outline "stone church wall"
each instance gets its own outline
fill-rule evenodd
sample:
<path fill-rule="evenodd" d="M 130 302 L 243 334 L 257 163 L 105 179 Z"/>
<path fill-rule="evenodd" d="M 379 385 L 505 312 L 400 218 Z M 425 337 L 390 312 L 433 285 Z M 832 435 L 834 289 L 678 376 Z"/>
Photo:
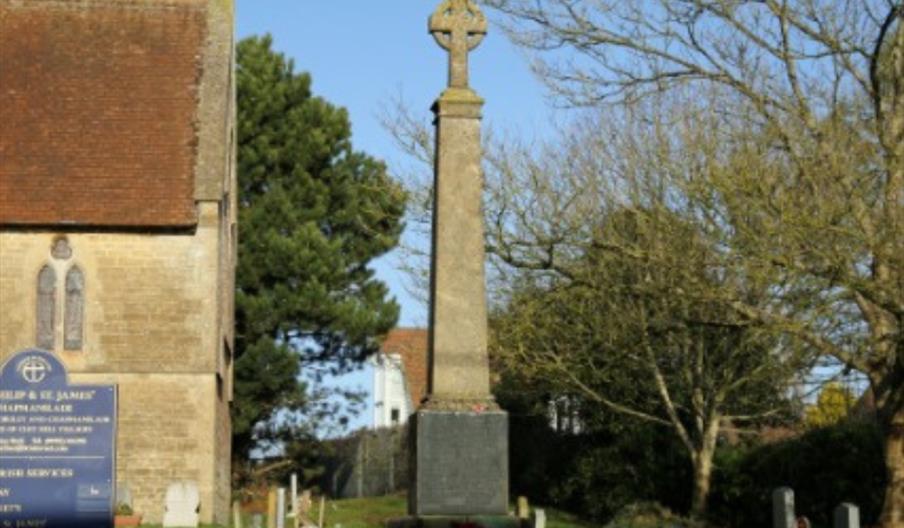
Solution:
<path fill-rule="evenodd" d="M 0 0 L 0 85 L 9 104 L 2 106 L 0 121 L 16 134 L 0 134 L 0 255 L 0 361 L 20 350 L 41 345 L 58 353 L 76 381 L 119 384 L 118 481 L 129 485 L 134 506 L 151 524 L 162 519 L 166 486 L 181 479 L 197 482 L 201 494 L 201 521 L 227 523 L 229 513 L 234 271 L 236 255 L 234 0 Z"/>
<path fill-rule="evenodd" d="M 229 427 L 228 406 L 231 390 L 231 367 L 225 329 L 232 327 L 231 306 L 225 295 L 217 295 L 222 275 L 231 273 L 229 246 L 224 246 L 217 203 L 200 204 L 200 221 L 196 232 L 167 234 L 114 233 L 65 233 L 71 253 L 69 259 L 54 259 L 50 250 L 61 233 L 17 231 L 0 233 L 0 362 L 15 351 L 35 346 L 37 330 L 37 276 L 46 264 L 57 270 L 55 352 L 63 359 L 76 382 L 94 383 L 111 382 L 119 384 L 118 481 L 128 483 L 136 508 L 152 523 L 162 519 L 165 488 L 174 481 L 191 480 L 199 483 L 203 521 L 224 520 L 229 502 Z M 80 350 L 63 350 L 64 288 L 62 278 L 70 267 L 77 265 L 84 275 L 83 343 Z"/>

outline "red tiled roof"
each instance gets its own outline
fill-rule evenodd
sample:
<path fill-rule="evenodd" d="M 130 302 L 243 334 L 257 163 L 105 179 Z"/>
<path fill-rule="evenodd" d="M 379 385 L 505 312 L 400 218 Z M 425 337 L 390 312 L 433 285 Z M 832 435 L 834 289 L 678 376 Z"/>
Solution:
<path fill-rule="evenodd" d="M 0 225 L 58 225 L 170 227 L 196 224 L 194 201 L 195 125 L 206 28 L 204 3 L 189 0 L 129 2 L 115 0 L 0 2 Z"/>
<path fill-rule="evenodd" d="M 427 362 L 428 330 L 419 328 L 398 328 L 391 331 L 387 336 L 381 348 L 382 354 L 398 354 L 401 358 L 412 403 L 417 408 L 427 394 L 428 367 Z"/>

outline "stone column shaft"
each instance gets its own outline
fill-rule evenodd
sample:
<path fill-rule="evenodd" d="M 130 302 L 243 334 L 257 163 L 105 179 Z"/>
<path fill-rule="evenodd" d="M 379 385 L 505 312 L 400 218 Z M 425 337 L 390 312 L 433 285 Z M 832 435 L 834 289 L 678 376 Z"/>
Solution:
<path fill-rule="evenodd" d="M 447 89 L 433 107 L 436 117 L 436 170 L 434 194 L 434 204 L 430 326 L 430 369 L 429 398 L 431 403 L 442 404 L 490 400 L 487 348 L 487 319 L 484 262 L 484 229 L 482 205 L 483 177 L 481 167 L 480 119 L 483 101 L 470 89 Z"/>

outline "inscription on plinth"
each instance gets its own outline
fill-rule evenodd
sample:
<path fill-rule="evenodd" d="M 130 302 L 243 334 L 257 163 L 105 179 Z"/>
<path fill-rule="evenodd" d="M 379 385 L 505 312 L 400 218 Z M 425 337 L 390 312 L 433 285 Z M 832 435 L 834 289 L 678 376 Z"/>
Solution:
<path fill-rule="evenodd" d="M 411 515 L 506 515 L 508 511 L 508 420 L 505 412 L 465 412 L 422 410 L 412 416 L 412 438 L 415 443 L 414 478 L 410 508 Z"/>
<path fill-rule="evenodd" d="M 116 389 L 112 386 L 69 386 L 64 365 L 51 353 L 39 350 L 27 350 L 15 355 L 0 367 L 0 528 L 104 528 L 113 526 L 115 471 Z"/>

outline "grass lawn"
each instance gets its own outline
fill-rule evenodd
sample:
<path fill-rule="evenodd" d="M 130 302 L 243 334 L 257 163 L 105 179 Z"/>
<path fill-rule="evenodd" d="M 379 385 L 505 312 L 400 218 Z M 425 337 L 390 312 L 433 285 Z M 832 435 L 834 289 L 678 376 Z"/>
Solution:
<path fill-rule="evenodd" d="M 336 528 L 337 524 L 344 528 L 384 528 L 386 519 L 404 517 L 407 513 L 407 499 L 405 495 L 394 495 L 384 497 L 327 501 L 324 516 L 324 528 Z M 590 524 L 583 522 L 572 515 L 551 509 L 546 509 L 547 519 L 547 528 L 592 528 Z M 312 519 L 317 522 L 319 503 L 315 501 Z"/>
<path fill-rule="evenodd" d="M 205 524 L 201 524 L 198 528 L 227 528 L 229 527 L 224 527 L 220 525 Z M 143 524 L 142 523 L 141 528 L 162 528 L 162 526 L 160 525 L 153 525 Z"/>
<path fill-rule="evenodd" d="M 384 497 L 327 501 L 324 514 L 324 528 L 384 528 L 386 521 L 391 518 L 405 517 L 407 510 L 407 499 L 405 495 L 394 495 Z M 547 528 L 593 528 L 590 524 L 584 522 L 569 514 L 546 508 L 547 518 Z M 311 516 L 316 523 L 319 515 L 319 501 L 315 500 L 314 509 Z M 227 528 L 217 525 L 201 525 L 201 528 Z M 146 528 L 162 528 L 158 525 L 141 525 Z M 251 527 L 250 520 L 245 520 L 244 528 Z"/>
<path fill-rule="evenodd" d="M 224 527 L 220 525 L 205 524 L 201 524 L 198 528 L 227 528 L 229 527 Z M 143 524 L 142 523 L 141 528 L 162 528 L 162 526 L 160 525 L 153 525 Z"/>

